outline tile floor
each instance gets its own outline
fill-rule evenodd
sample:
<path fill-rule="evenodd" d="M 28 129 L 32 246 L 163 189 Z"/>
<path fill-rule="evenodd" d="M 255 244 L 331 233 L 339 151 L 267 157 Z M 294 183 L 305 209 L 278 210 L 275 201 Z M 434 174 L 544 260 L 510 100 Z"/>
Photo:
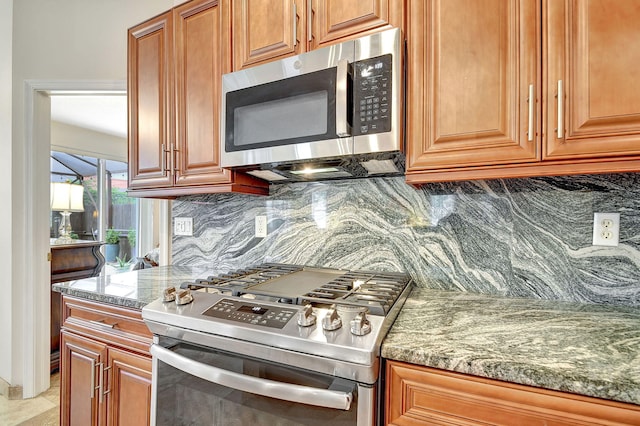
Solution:
<path fill-rule="evenodd" d="M 59 402 L 60 396 L 59 377 L 59 373 L 51 375 L 51 387 L 46 391 L 35 398 L 23 400 L 7 400 L 4 396 L 0 395 L 0 425 L 7 426 L 59 426 Z"/>

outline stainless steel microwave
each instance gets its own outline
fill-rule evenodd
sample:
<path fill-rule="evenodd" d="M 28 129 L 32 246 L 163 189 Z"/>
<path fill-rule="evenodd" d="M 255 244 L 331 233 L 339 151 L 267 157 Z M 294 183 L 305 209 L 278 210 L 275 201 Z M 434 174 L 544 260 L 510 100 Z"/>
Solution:
<path fill-rule="evenodd" d="M 392 29 L 222 76 L 221 135 L 221 163 L 223 167 L 238 169 L 271 182 L 329 179 L 404 174 L 403 135 L 403 44 L 400 30 Z"/>

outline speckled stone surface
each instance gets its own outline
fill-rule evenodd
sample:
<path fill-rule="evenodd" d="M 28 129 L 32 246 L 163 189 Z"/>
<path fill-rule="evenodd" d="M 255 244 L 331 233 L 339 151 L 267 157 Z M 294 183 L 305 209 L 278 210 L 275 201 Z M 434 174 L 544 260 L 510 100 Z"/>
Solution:
<path fill-rule="evenodd" d="M 528 385 L 631 403 L 640 404 L 640 309 L 631 307 L 617 307 L 527 299 L 499 298 L 467 293 L 422 289 L 418 288 L 413 291 L 383 343 L 382 354 L 384 358 Z"/>
<path fill-rule="evenodd" d="M 458 182 L 425 185 L 417 189 L 406 184 L 403 177 L 272 185 L 269 196 L 253 196 L 238 194 L 219 194 L 185 197 L 173 202 L 173 217 L 193 217 L 193 236 L 173 236 L 173 264 L 206 265 L 213 263 L 232 269 L 263 262 L 291 263 L 351 269 L 405 272 L 412 276 L 419 287 L 515 297 L 617 305 L 640 306 L 640 173 Z M 592 246 L 593 212 L 620 212 L 620 244 L 616 247 Z M 254 219 L 257 214 L 267 216 L 268 234 L 266 238 L 254 238 Z"/>
<path fill-rule="evenodd" d="M 147 304 L 160 297 L 164 288 L 171 286 L 178 287 L 183 281 L 192 281 L 198 278 L 203 278 L 221 272 L 210 268 L 186 266 L 164 266 L 154 268 L 96 277 L 54 284 L 52 287 L 55 291 L 77 297 L 136 309 L 140 309 Z"/>
<path fill-rule="evenodd" d="M 505 298 L 468 293 L 414 288 L 382 345 L 382 354 L 385 358 L 512 382 L 632 403 L 640 404 L 640 308 L 617 307 L 527 299 Z M 158 298 L 166 287 L 224 272 L 213 268 L 185 266 L 166 266 L 143 270 L 54 284 L 55 291 L 86 299 L 137 309 Z"/>

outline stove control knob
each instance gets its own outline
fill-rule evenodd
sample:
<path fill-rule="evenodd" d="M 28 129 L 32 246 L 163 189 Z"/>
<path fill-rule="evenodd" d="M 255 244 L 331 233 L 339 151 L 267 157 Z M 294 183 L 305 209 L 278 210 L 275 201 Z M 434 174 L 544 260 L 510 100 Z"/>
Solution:
<path fill-rule="evenodd" d="M 362 336 L 367 334 L 371 332 L 371 325 L 369 321 L 366 316 L 366 312 L 363 311 L 357 314 L 355 318 L 350 321 L 350 325 L 351 333 L 358 336 Z"/>
<path fill-rule="evenodd" d="M 193 301 L 193 297 L 191 294 L 190 290 L 181 290 L 176 293 L 175 303 L 178 305 L 185 305 L 192 302 Z"/>
<path fill-rule="evenodd" d="M 328 311 L 326 315 L 322 321 L 322 325 L 323 329 L 327 331 L 331 331 L 336 330 L 342 327 L 342 321 L 336 309 L 335 305 L 332 306 Z"/>
<path fill-rule="evenodd" d="M 176 291 L 175 287 L 171 286 L 172 287 L 165 288 L 163 291 L 162 301 L 166 303 L 167 302 L 171 302 L 175 300 Z"/>
<path fill-rule="evenodd" d="M 313 326 L 316 322 L 316 316 L 313 312 L 312 305 L 307 303 L 298 313 L 298 317 L 297 322 L 299 326 L 306 327 Z"/>

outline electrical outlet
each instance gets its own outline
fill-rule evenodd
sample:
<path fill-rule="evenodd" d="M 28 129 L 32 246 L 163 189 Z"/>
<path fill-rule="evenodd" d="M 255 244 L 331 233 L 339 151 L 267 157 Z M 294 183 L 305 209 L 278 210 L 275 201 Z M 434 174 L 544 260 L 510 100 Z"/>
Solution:
<path fill-rule="evenodd" d="M 174 217 L 174 235 L 189 236 L 193 236 L 193 219 L 184 217 Z"/>
<path fill-rule="evenodd" d="M 619 237 L 620 213 L 594 213 L 593 240 L 593 246 L 617 246 L 619 241 Z"/>
<path fill-rule="evenodd" d="M 255 237 L 258 238 L 265 238 L 267 235 L 267 218 L 266 216 L 262 216 L 261 215 L 255 217 Z"/>

